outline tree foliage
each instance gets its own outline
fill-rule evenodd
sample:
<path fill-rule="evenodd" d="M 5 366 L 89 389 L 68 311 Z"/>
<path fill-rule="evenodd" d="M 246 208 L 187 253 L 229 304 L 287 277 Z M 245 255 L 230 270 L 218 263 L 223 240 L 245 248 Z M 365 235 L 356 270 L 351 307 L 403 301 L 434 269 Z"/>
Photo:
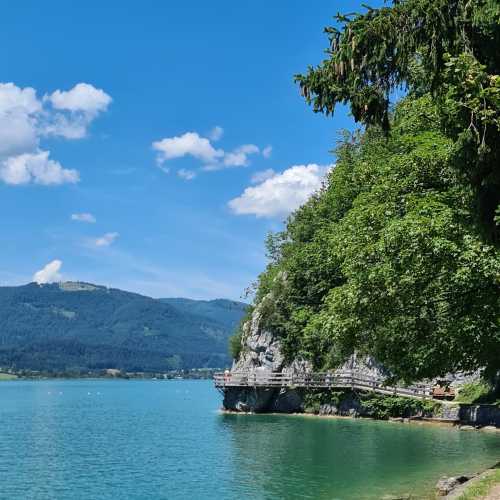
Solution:
<path fill-rule="evenodd" d="M 296 78 L 305 97 L 316 112 L 332 114 L 337 104 L 348 104 L 355 119 L 364 125 L 364 131 L 345 135 L 336 149 L 337 166 L 330 172 L 323 188 L 289 218 L 284 231 L 267 239 L 270 263 L 259 279 L 256 295 L 267 328 L 281 337 L 286 356 L 310 358 L 317 369 L 335 368 L 355 352 L 372 355 L 397 377 L 407 381 L 443 376 L 450 372 L 482 369 L 490 378 L 500 370 L 500 252 L 499 244 L 500 192 L 500 3 L 496 0 L 395 0 L 392 5 L 358 14 L 337 17 L 337 26 L 326 28 L 330 43 L 325 61 Z M 403 89 L 404 95 L 394 107 L 390 101 Z"/>
<path fill-rule="evenodd" d="M 348 104 L 355 119 L 368 126 L 379 125 L 387 132 L 390 128 L 390 97 L 402 89 L 416 98 L 430 93 L 437 108 L 442 131 L 460 144 L 462 156 L 459 165 L 467 172 L 470 182 L 475 186 L 477 199 L 486 229 L 493 238 L 498 238 L 498 231 L 493 222 L 500 199 L 500 175 L 498 166 L 500 161 L 500 4 L 497 0 L 395 0 L 392 5 L 358 14 L 336 16 L 337 25 L 325 29 L 330 41 L 326 59 L 316 68 L 310 67 L 305 75 L 296 76 L 306 100 L 313 105 L 314 111 L 332 114 L 337 104 Z"/>
<path fill-rule="evenodd" d="M 380 127 L 372 126 L 365 133 L 345 137 L 336 150 L 338 164 L 330 173 L 325 186 L 290 218 L 284 231 L 267 242 L 277 246 L 270 254 L 276 256 L 260 278 L 256 301 L 262 303 L 266 325 L 282 337 L 286 353 L 291 358 L 300 355 L 313 361 L 317 369 L 336 367 L 355 351 L 374 356 L 399 378 L 411 380 L 444 375 L 449 372 L 487 367 L 492 374 L 500 367 L 499 294 L 500 258 L 498 246 L 485 238 L 477 208 L 475 190 L 463 169 L 457 167 L 461 159 L 461 148 L 441 130 L 438 107 L 428 93 L 420 98 L 408 97 L 398 104 L 391 120 L 391 134 L 388 138 Z"/>

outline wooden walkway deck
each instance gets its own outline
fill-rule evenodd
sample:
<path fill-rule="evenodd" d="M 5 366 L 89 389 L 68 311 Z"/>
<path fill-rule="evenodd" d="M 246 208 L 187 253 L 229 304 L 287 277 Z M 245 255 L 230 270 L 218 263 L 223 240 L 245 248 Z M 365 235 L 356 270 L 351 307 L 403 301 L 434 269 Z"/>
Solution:
<path fill-rule="evenodd" d="M 419 384 L 407 386 L 390 386 L 385 384 L 384 379 L 369 376 L 352 371 L 325 373 L 314 373 L 295 375 L 281 373 L 263 372 L 244 372 L 214 373 L 215 388 L 222 390 L 233 387 L 270 388 L 298 388 L 329 389 L 354 389 L 377 392 L 377 393 L 407 397 L 412 397 L 424 399 L 432 397 L 433 388 L 429 385 Z"/>

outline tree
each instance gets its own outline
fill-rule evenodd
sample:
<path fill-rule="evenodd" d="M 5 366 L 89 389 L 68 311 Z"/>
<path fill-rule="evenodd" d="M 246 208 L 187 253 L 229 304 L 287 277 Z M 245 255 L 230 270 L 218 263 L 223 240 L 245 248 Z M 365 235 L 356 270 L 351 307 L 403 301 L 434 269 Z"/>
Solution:
<path fill-rule="evenodd" d="M 436 109 L 429 95 L 418 99 L 407 99 L 399 103 L 391 120 L 391 135 L 388 139 L 380 128 L 373 127 L 357 138 L 346 138 L 337 149 L 337 167 L 331 171 L 324 189 L 291 216 L 283 233 L 274 240 L 276 258 L 260 278 L 257 293 L 266 326 L 280 336 L 289 359 L 299 356 L 308 358 L 320 369 L 336 367 L 355 351 L 376 357 L 397 377 L 408 381 L 444 375 L 450 372 L 487 367 L 488 373 L 495 373 L 500 366 L 499 292 L 500 256 L 498 247 L 484 240 L 477 218 L 474 191 L 465 174 L 455 168 L 454 143 L 439 130 Z"/>
<path fill-rule="evenodd" d="M 484 368 L 486 376 L 493 376 L 500 368 L 500 251 L 495 213 L 499 206 L 500 116 L 500 3 L 492 0 L 402 0 L 380 9 L 370 9 L 364 14 L 336 17 L 341 26 L 326 28 L 331 43 L 324 62 L 296 78 L 307 101 L 313 104 L 314 111 L 332 114 L 337 103 L 349 104 L 355 119 L 364 125 L 364 131 L 343 138 L 336 150 L 337 162 L 322 189 L 288 219 L 284 232 L 268 240 L 272 246 L 271 261 L 259 280 L 256 299 L 264 313 L 265 326 L 281 337 L 288 359 L 300 356 L 310 359 L 319 370 L 338 366 L 353 352 L 373 355 L 397 377 L 407 381 Z M 402 87 L 406 95 L 394 106 L 389 99 Z"/>
<path fill-rule="evenodd" d="M 441 126 L 446 135 L 454 139 L 461 154 L 459 164 L 469 176 L 469 180 L 475 188 L 481 216 L 487 234 L 496 240 L 499 236 L 498 228 L 493 221 L 500 202 L 500 50 L 500 3 L 496 0 L 395 0 L 392 6 L 369 10 L 365 14 L 336 15 L 340 27 L 326 27 L 330 43 L 327 53 L 328 57 L 316 68 L 310 67 L 305 75 L 295 76 L 308 103 L 312 103 L 314 111 L 332 114 L 339 103 L 349 104 L 355 120 L 368 126 L 377 125 L 388 131 L 390 127 L 390 99 L 394 92 L 402 89 L 416 97 L 429 93 L 438 107 Z"/>

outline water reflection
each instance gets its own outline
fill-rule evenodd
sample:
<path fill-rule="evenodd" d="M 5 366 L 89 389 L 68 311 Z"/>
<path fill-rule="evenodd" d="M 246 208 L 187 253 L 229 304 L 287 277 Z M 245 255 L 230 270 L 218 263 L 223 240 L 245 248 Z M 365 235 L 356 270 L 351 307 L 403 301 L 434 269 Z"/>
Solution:
<path fill-rule="evenodd" d="M 220 415 L 221 429 L 231 435 L 231 459 L 240 488 L 251 484 L 256 498 L 348 499 L 379 498 L 388 493 L 399 494 L 420 491 L 423 498 L 442 474 L 470 472 L 493 464 L 500 455 L 500 437 L 481 433 L 467 433 L 453 429 L 364 420 L 326 419 L 296 416 L 236 415 Z"/>

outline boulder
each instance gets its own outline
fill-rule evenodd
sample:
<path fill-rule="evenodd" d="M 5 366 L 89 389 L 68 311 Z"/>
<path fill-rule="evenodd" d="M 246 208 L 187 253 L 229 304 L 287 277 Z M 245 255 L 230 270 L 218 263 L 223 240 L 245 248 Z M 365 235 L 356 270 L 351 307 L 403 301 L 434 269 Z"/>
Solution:
<path fill-rule="evenodd" d="M 445 496 L 447 495 L 458 486 L 464 483 L 470 479 L 466 476 L 458 476 L 456 477 L 442 477 L 438 482 L 436 486 L 436 490 L 437 496 Z"/>

